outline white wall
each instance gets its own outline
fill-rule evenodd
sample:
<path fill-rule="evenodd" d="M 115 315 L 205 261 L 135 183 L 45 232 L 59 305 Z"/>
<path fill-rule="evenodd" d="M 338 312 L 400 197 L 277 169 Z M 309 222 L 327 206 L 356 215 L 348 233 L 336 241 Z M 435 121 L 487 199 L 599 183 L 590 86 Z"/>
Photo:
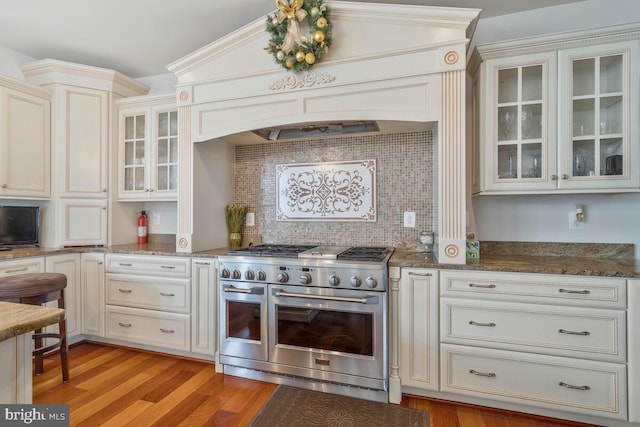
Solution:
<path fill-rule="evenodd" d="M 536 9 L 531 11 L 493 17 L 479 20 L 471 45 L 476 45 L 514 39 L 538 36 L 546 34 L 567 32 L 597 27 L 602 27 L 640 21 L 640 2 L 636 0 L 588 0 L 580 2 L 551 7 Z"/>
<path fill-rule="evenodd" d="M 34 59 L 7 48 L 0 46 L 0 74 L 1 74 L 20 80 L 25 80 L 23 75 L 20 69 L 20 65 L 27 62 L 33 61 Z"/>
<path fill-rule="evenodd" d="M 479 240 L 516 241 L 632 243 L 636 245 L 635 257 L 640 259 L 640 228 L 638 221 L 640 210 L 640 194 L 613 194 L 609 195 L 546 195 L 524 196 L 481 196 L 472 198 L 469 210 L 469 228 L 475 230 Z M 640 0 L 589 0 L 582 2 L 480 20 L 474 38 L 474 45 L 518 38 L 640 21 Z M 568 230 L 568 211 L 574 211 L 577 204 L 585 205 L 586 219 L 583 230 Z M 640 167 L 639 158 L 632 162 L 633 167 Z"/>

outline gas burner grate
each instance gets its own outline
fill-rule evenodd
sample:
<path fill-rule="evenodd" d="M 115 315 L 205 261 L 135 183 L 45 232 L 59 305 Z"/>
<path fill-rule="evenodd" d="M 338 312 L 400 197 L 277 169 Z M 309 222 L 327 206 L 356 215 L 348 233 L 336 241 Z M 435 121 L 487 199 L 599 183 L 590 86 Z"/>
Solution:
<path fill-rule="evenodd" d="M 245 248 L 228 251 L 226 255 L 242 255 L 251 256 L 272 257 L 270 256 L 289 258 L 297 258 L 298 253 L 311 249 L 316 246 L 308 245 L 299 245 L 277 244 L 266 244 L 262 245 L 252 246 Z"/>
<path fill-rule="evenodd" d="M 339 260 L 369 261 L 377 261 L 375 262 L 383 261 L 387 255 L 391 252 L 391 249 L 384 247 L 353 247 L 339 254 L 337 258 Z"/>

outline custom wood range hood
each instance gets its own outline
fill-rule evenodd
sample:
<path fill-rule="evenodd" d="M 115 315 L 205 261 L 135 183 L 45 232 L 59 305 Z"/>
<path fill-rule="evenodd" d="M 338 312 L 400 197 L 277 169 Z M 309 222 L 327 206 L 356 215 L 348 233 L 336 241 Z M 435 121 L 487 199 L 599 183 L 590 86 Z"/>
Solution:
<path fill-rule="evenodd" d="M 324 124 L 366 121 L 409 128 L 419 126 L 433 129 L 438 155 L 438 183 L 439 229 L 437 233 L 440 262 L 465 263 L 465 80 L 466 48 L 480 10 L 452 8 L 345 2 L 328 2 L 333 28 L 333 44 L 324 59 L 305 72 L 292 73 L 277 65 L 264 49 L 268 44 L 269 34 L 265 29 L 265 18 L 261 18 L 169 65 L 167 69 L 178 77 L 177 98 L 180 126 L 178 225 L 176 247 L 177 252 L 193 252 L 211 247 L 211 241 L 201 231 L 203 218 L 199 217 L 201 196 L 193 185 L 199 162 L 194 143 L 214 140 L 249 131 L 295 125 Z"/>

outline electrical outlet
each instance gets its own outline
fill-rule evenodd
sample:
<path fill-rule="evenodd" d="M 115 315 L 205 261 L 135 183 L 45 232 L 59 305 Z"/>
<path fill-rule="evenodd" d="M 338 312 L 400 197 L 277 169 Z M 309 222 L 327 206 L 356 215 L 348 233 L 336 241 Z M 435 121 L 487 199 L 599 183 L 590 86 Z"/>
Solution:
<path fill-rule="evenodd" d="M 584 221 L 578 221 L 576 218 L 576 212 L 571 210 L 568 214 L 569 229 L 572 230 L 580 230 L 584 228 Z"/>
<path fill-rule="evenodd" d="M 255 226 L 255 213 L 253 212 L 248 212 L 246 216 L 245 223 L 246 226 L 250 227 Z"/>
<path fill-rule="evenodd" d="M 154 213 L 152 214 L 153 224 L 156 225 L 160 225 L 161 220 L 160 213 Z"/>
<path fill-rule="evenodd" d="M 416 224 L 416 217 L 415 212 L 404 212 L 404 227 L 407 228 L 415 228 Z"/>

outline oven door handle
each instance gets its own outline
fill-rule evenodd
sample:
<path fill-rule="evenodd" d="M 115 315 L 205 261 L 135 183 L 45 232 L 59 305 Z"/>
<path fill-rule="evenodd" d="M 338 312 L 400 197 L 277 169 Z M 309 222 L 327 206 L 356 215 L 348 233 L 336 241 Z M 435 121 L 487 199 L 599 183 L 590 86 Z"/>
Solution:
<path fill-rule="evenodd" d="M 264 288 L 260 287 L 253 287 L 249 289 L 243 289 L 237 288 L 231 285 L 223 287 L 224 292 L 229 293 L 247 294 L 254 295 L 264 295 Z"/>
<path fill-rule="evenodd" d="M 365 304 L 378 304 L 378 296 L 374 296 L 370 295 L 360 298 L 338 297 L 336 296 L 316 295 L 293 293 L 283 291 L 280 289 L 273 289 L 273 295 L 277 297 L 287 297 L 307 299 L 316 300 L 320 300 L 340 302 L 356 303 Z"/>

